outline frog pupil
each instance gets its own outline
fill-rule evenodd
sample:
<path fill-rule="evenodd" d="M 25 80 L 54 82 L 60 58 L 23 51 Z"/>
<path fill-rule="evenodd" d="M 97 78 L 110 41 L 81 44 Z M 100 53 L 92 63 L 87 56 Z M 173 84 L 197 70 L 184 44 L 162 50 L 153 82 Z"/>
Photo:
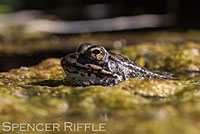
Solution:
<path fill-rule="evenodd" d="M 99 54 L 101 52 L 99 50 L 95 50 L 91 52 L 94 54 Z"/>

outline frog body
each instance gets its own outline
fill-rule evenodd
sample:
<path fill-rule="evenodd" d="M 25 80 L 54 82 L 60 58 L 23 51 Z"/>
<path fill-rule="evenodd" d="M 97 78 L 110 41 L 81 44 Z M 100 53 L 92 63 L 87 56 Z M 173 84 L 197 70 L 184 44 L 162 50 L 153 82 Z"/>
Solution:
<path fill-rule="evenodd" d="M 127 80 L 131 78 L 150 79 L 163 79 L 174 80 L 178 78 L 174 78 L 171 74 L 167 74 L 155 72 L 147 69 L 139 65 L 125 57 L 121 54 L 117 53 L 109 52 L 103 47 L 99 45 L 93 45 L 89 43 L 85 43 L 78 47 L 77 50 L 73 53 L 71 53 L 67 55 L 61 60 L 61 64 L 66 74 L 66 82 L 76 86 L 83 86 L 96 85 L 111 86 L 115 85 L 123 81 Z"/>

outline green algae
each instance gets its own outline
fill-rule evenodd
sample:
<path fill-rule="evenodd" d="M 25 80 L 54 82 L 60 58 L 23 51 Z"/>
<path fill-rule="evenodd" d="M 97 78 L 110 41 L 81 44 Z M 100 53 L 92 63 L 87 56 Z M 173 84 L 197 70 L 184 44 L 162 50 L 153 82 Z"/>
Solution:
<path fill-rule="evenodd" d="M 200 53 L 199 51 L 200 47 L 199 43 L 189 42 L 186 43 L 177 45 L 176 45 L 168 43 L 161 43 L 157 44 L 149 43 L 145 43 L 139 44 L 135 46 L 131 46 L 123 48 L 120 52 L 126 55 L 130 58 L 133 59 L 140 64 L 148 68 L 150 68 L 156 70 L 161 70 L 174 72 L 178 73 L 183 72 L 198 72 L 200 68 L 200 61 L 198 60 L 200 57 Z"/>
<path fill-rule="evenodd" d="M 107 122 L 106 133 L 112 134 L 125 133 L 129 134 L 134 133 L 143 134 L 147 133 L 152 134 L 167 134 L 169 133 L 198 134 L 200 130 L 200 82 L 199 69 L 200 65 L 199 60 L 199 48 L 200 44 L 196 42 L 186 42 L 176 45 L 172 42 L 168 42 L 168 38 L 165 34 L 161 39 L 167 41 L 156 43 L 150 42 L 154 36 L 149 35 L 143 35 L 146 41 L 137 45 L 131 45 L 117 50 L 141 65 L 153 70 L 162 71 L 168 71 L 180 76 L 180 80 L 154 80 L 130 79 L 112 87 L 95 86 L 79 87 L 71 87 L 64 82 L 65 75 L 60 64 L 60 59 L 53 58 L 42 61 L 39 65 L 31 67 L 22 67 L 18 69 L 14 69 L 7 72 L 0 73 L 0 106 L 1 124 L 5 121 L 18 122 L 27 122 L 31 123 L 38 122 L 56 122 L 61 124 L 66 121 L 79 122 Z M 181 35 L 177 33 L 173 33 L 173 40 L 178 40 Z M 62 131 L 54 133 L 63 133 L 63 129 Z M 194 38 L 191 35 L 187 38 Z M 4 133 L 1 128 L 0 132 Z"/>

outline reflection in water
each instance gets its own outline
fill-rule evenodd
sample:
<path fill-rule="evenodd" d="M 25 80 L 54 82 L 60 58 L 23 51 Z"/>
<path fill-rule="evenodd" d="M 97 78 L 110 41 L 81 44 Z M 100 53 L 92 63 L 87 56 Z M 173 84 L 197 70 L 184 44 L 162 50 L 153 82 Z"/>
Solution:
<path fill-rule="evenodd" d="M 52 20 L 38 19 L 28 22 L 25 24 L 26 28 L 27 31 L 38 32 L 44 32 L 59 33 L 63 33 L 67 34 L 72 33 L 76 33 L 97 32 L 103 32 L 112 31 L 127 30 L 143 28 L 154 28 L 167 26 L 171 26 L 175 24 L 174 17 L 174 16 L 170 14 L 158 15 L 146 14 L 148 15 L 144 15 L 121 17 L 111 18 L 94 20 L 74 21 L 58 21 Z"/>

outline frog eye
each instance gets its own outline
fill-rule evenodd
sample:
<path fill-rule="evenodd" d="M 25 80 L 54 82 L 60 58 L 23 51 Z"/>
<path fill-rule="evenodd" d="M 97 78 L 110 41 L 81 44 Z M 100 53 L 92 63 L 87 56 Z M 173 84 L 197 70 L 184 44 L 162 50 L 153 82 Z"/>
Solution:
<path fill-rule="evenodd" d="M 95 46 L 90 48 L 89 48 L 86 53 L 87 57 L 91 60 L 101 61 L 106 59 L 107 57 L 107 52 L 103 47 Z"/>

